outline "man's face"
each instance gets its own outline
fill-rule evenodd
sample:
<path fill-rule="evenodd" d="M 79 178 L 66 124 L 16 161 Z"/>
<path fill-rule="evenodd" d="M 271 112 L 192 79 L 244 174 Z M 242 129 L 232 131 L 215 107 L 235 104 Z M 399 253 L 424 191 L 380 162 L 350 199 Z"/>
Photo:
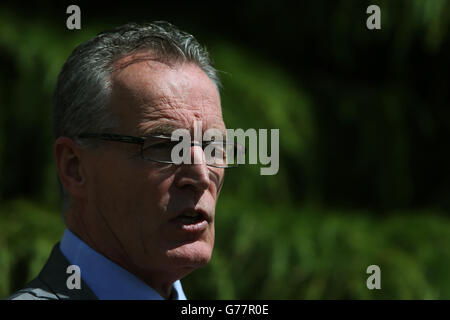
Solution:
<path fill-rule="evenodd" d="M 163 164 L 147 161 L 139 157 L 140 146 L 116 142 L 105 142 L 98 148 L 89 151 L 87 170 L 88 201 L 95 216 L 86 218 L 88 223 L 98 226 L 94 242 L 103 251 L 109 252 L 126 267 L 145 274 L 174 273 L 184 275 L 208 262 L 212 253 L 214 242 L 214 221 L 215 207 L 224 176 L 224 169 L 208 167 L 205 163 L 193 165 L 179 165 Z M 213 83 L 199 67 L 192 64 L 177 64 L 169 66 L 160 62 L 148 60 L 132 63 L 114 72 L 112 76 L 112 109 L 120 122 L 120 128 L 114 130 L 117 134 L 140 136 L 156 133 L 169 135 L 176 128 L 190 129 L 193 140 L 194 121 L 201 121 L 203 131 L 214 128 L 225 131 L 218 91 Z M 189 230 L 179 217 L 184 210 L 202 212 L 210 219 L 197 231 Z M 192 155 L 204 157 L 199 146 L 191 147 Z M 129 57 L 119 60 L 119 64 L 129 62 Z"/>

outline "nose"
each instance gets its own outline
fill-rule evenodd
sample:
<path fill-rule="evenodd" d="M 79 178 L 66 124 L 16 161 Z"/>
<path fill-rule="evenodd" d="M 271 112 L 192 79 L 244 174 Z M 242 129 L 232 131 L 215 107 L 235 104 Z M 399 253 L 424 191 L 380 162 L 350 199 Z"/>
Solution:
<path fill-rule="evenodd" d="M 191 187 L 192 188 L 199 192 L 203 191 L 209 188 L 210 184 L 209 170 L 207 166 L 205 156 L 203 150 L 200 146 L 191 146 L 191 164 L 182 164 L 178 176 L 177 186 L 181 188 Z"/>

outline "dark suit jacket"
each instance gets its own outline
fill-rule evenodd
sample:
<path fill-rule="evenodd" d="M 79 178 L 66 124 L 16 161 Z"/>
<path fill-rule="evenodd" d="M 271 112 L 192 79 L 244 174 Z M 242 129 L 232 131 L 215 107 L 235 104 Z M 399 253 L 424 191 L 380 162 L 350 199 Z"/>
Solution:
<path fill-rule="evenodd" d="M 66 282 L 70 274 L 66 273 L 69 262 L 62 253 L 59 247 L 59 242 L 54 247 L 48 260 L 43 268 L 37 277 L 29 283 L 22 289 L 13 294 L 6 299 L 11 300 L 64 300 L 68 299 L 85 300 L 98 299 L 89 288 L 85 282 L 81 279 L 81 289 L 68 289 Z"/>

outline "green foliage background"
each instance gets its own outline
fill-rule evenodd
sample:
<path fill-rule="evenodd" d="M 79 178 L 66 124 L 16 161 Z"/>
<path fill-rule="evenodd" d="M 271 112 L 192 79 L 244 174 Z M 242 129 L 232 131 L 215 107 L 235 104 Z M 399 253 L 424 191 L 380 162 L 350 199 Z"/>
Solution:
<path fill-rule="evenodd" d="M 367 1 L 337 1 L 330 5 L 323 1 L 306 1 L 297 12 L 303 19 L 295 19 L 295 13 L 269 1 L 251 2 L 239 8 L 236 23 L 239 27 L 239 17 L 246 16 L 245 29 L 210 32 L 198 22 L 187 20 L 180 12 L 164 18 L 193 33 L 207 46 L 222 77 L 224 88 L 221 94 L 225 121 L 230 128 L 280 128 L 280 170 L 276 176 L 260 176 L 258 166 L 248 166 L 228 171 L 216 212 L 216 246 L 210 265 L 186 277 L 182 283 L 189 298 L 223 299 L 450 299 L 450 242 L 448 146 L 450 123 L 448 84 L 450 43 L 449 38 L 450 1 L 441 0 L 396 2 L 376 1 L 382 9 L 382 32 L 369 32 L 365 27 Z M 52 149 L 51 97 L 59 70 L 74 47 L 104 29 L 133 20 L 126 17 L 84 20 L 82 31 L 67 31 L 63 15 L 26 17 L 14 8 L 0 7 L 0 228 L 0 297 L 5 297 L 35 277 L 46 260 L 52 247 L 60 238 L 64 229 L 59 213 L 59 198 Z M 368 290 L 366 268 L 372 264 L 380 265 L 382 273 L 382 290 Z M 276 36 L 265 43 L 245 39 L 245 32 L 258 40 L 267 21 L 271 21 Z M 161 17 L 154 13 L 148 20 Z"/>

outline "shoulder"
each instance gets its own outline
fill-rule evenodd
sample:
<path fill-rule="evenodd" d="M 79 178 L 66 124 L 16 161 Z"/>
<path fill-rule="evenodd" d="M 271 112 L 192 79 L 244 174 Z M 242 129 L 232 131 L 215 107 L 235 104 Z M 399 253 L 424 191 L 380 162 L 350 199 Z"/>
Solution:
<path fill-rule="evenodd" d="M 6 299 L 9 300 L 54 300 L 77 299 L 88 300 L 97 298 L 85 283 L 81 280 L 83 283 L 81 290 L 72 290 L 68 288 L 66 283 L 67 277 L 66 269 L 70 265 L 68 261 L 59 249 L 59 243 L 54 246 L 54 247 L 47 262 L 37 277 L 29 283 L 22 289 L 14 293 Z"/>
<path fill-rule="evenodd" d="M 58 296 L 52 292 L 50 288 L 46 285 L 38 278 L 36 278 L 25 286 L 24 288 L 16 292 L 10 296 L 5 299 L 7 300 L 58 300 Z"/>

